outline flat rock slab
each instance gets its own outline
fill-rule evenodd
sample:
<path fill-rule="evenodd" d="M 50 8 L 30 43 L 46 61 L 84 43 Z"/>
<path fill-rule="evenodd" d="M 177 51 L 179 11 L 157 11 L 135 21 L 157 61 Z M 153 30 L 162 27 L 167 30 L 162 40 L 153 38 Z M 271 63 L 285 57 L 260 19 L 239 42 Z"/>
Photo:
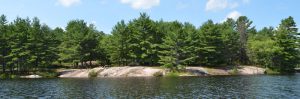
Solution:
<path fill-rule="evenodd" d="M 29 75 L 25 76 L 20 76 L 20 78 L 42 78 L 42 76 L 36 75 Z"/>
<path fill-rule="evenodd" d="M 97 73 L 98 75 L 98 77 L 150 77 L 155 75 L 153 74 L 160 72 L 164 74 L 165 74 L 165 69 L 161 68 L 149 67 L 142 66 L 138 66 L 132 67 L 126 66 L 124 67 L 110 67 L 104 68 L 100 67 L 91 69 L 76 69 L 64 70 L 60 71 L 60 76 L 58 77 L 65 78 L 87 78 L 90 72 L 92 71 Z M 192 75 L 182 75 L 185 76 L 197 76 L 216 75 L 232 75 L 229 73 L 233 70 L 229 68 L 216 68 L 202 67 L 198 66 L 200 67 L 186 67 L 186 72 Z M 238 75 L 251 75 L 264 74 L 265 69 L 257 67 L 251 66 L 238 66 Z"/>
<path fill-rule="evenodd" d="M 240 68 L 238 68 L 239 74 L 244 75 L 255 75 L 264 74 L 265 70 L 266 69 L 262 68 L 251 66 L 243 66 Z"/>

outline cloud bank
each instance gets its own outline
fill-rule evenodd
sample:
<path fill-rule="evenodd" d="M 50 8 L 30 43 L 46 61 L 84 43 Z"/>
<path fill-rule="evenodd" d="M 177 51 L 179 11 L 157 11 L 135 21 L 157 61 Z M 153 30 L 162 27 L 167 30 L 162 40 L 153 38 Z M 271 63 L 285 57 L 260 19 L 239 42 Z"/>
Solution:
<path fill-rule="evenodd" d="M 160 0 L 121 0 L 121 3 L 125 4 L 129 4 L 132 8 L 137 9 L 149 9 L 155 6 L 158 6 L 160 4 Z"/>
<path fill-rule="evenodd" d="M 58 0 L 58 4 L 64 6 L 64 7 L 68 7 L 81 3 L 81 0 Z"/>
<path fill-rule="evenodd" d="M 205 10 L 208 11 L 216 11 L 223 10 L 229 8 L 233 9 L 234 8 L 238 7 L 239 5 L 239 3 L 237 2 L 232 2 L 228 0 L 208 0 L 206 4 Z"/>

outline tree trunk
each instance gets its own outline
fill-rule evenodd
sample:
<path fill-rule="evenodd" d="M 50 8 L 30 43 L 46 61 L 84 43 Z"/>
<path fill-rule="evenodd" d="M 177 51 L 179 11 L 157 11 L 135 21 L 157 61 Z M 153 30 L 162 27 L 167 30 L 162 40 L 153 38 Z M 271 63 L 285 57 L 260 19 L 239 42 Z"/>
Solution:
<path fill-rule="evenodd" d="M 2 67 L 3 65 L 2 70 L 2 72 L 5 73 L 6 68 L 5 70 L 6 66 L 5 58 L 3 57 Z M 3 54 L 3 56 L 4 56 L 4 55 Z"/>
<path fill-rule="evenodd" d="M 10 67 L 10 74 L 13 74 L 13 69 L 14 65 L 13 63 Z"/>
<path fill-rule="evenodd" d="M 3 65 L 2 70 L 2 71 L 4 74 L 6 69 L 4 68 L 6 68 L 6 64 L 3 60 L 2 67 Z"/>
<path fill-rule="evenodd" d="M 85 62 L 81 61 L 81 66 L 79 67 L 83 68 L 84 67 L 84 63 Z"/>
<path fill-rule="evenodd" d="M 90 59 L 89 63 L 90 62 L 89 64 L 91 68 L 92 66 L 92 61 Z"/>
<path fill-rule="evenodd" d="M 2 63 L 3 68 L 2 66 L 2 72 L 5 73 L 6 64 L 5 60 L 4 56 L 5 58 L 5 51 L 4 50 L 2 54 L 3 58 Z"/>

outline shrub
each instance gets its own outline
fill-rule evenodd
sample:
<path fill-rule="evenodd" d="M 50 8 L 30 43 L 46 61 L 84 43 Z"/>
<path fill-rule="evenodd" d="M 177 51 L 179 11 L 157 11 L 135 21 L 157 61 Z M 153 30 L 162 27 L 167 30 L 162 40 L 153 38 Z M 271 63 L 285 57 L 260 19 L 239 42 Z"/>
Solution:
<path fill-rule="evenodd" d="M 19 76 L 15 75 L 10 75 L 10 77 L 8 78 L 14 79 L 15 78 L 19 78 Z"/>
<path fill-rule="evenodd" d="M 237 67 L 236 66 L 228 73 L 232 75 L 237 75 L 239 72 Z"/>
<path fill-rule="evenodd" d="M 97 77 L 98 76 L 98 72 L 97 72 L 93 70 L 89 72 L 88 76 L 91 77 Z"/>
<path fill-rule="evenodd" d="M 36 74 L 43 77 L 44 78 L 54 78 L 59 76 L 59 73 L 52 71 L 46 71 L 44 72 L 37 72 Z"/>
<path fill-rule="evenodd" d="M 280 74 L 281 74 L 278 70 L 267 68 L 265 72 L 265 74 L 275 75 Z"/>
<path fill-rule="evenodd" d="M 8 78 L 9 75 L 7 74 L 0 74 L 0 78 L 3 79 Z"/>
<path fill-rule="evenodd" d="M 4 73 L 6 74 L 1 74 L 0 77 L 0 79 L 10 79 L 19 78 L 19 76 L 15 75 L 11 74 L 13 75 L 8 74 Z"/>

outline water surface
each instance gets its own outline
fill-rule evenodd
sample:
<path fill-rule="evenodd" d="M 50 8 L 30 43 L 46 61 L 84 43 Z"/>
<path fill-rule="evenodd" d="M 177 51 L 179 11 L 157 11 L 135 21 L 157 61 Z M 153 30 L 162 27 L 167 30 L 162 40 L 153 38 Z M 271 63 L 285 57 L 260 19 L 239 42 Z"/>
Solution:
<path fill-rule="evenodd" d="M 85 99 L 101 99 L 106 98 L 110 99 L 131 98 L 180 98 L 189 98 L 187 99 L 196 98 L 265 98 L 279 98 L 300 99 L 300 74 L 295 75 L 275 76 L 266 75 L 252 76 L 223 76 L 201 77 L 190 77 L 168 78 L 142 78 L 144 77 L 136 78 L 105 78 L 83 79 L 59 79 L 61 78 L 53 79 L 22 79 L 4 80 L 0 80 L 0 98 L 37 98 L 46 99 L 50 98 Z"/>

